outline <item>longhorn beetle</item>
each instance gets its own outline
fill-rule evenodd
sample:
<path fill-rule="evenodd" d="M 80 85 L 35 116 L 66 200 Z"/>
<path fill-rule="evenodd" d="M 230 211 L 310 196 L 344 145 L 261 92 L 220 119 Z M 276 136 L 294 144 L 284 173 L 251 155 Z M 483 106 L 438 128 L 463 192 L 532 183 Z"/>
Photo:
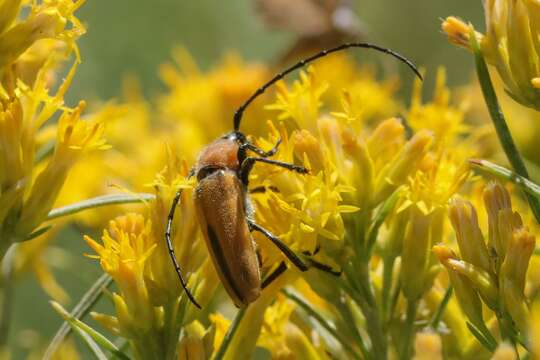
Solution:
<path fill-rule="evenodd" d="M 235 112 L 233 120 L 234 130 L 211 143 L 202 150 L 189 176 L 196 176 L 198 182 L 193 195 L 200 225 L 215 268 L 227 292 L 237 307 L 244 307 L 258 298 L 262 289 L 288 268 L 283 262 L 261 283 L 260 266 L 254 241 L 251 235 L 252 230 L 260 232 L 282 251 L 285 256 L 301 271 L 307 271 L 310 266 L 278 238 L 270 232 L 253 221 L 248 195 L 249 174 L 256 162 L 269 164 L 302 174 L 307 174 L 308 170 L 301 166 L 270 159 L 277 151 L 280 139 L 270 151 L 264 151 L 248 141 L 247 137 L 239 130 L 242 116 L 246 108 L 269 87 L 293 71 L 331 53 L 354 47 L 371 49 L 388 54 L 407 64 L 421 80 L 422 78 L 414 64 L 401 55 L 389 49 L 367 43 L 347 43 L 330 49 L 322 51 L 297 63 L 275 76 L 251 95 Z M 175 211 L 183 191 L 179 189 L 174 197 L 169 214 L 165 232 L 165 237 L 169 254 L 182 286 L 191 302 L 196 306 L 201 308 L 188 289 L 175 255 L 171 241 L 171 229 Z M 331 268 L 310 259 L 309 265 L 331 273 Z M 247 152 L 251 152 L 259 156 L 250 156 Z"/>

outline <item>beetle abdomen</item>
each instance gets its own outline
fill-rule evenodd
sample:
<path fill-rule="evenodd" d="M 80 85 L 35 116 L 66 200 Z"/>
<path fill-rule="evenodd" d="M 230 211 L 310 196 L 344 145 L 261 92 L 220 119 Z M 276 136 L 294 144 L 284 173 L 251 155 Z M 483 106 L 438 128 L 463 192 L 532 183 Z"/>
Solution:
<path fill-rule="evenodd" d="M 255 248 L 246 219 L 246 211 L 244 201 L 244 195 L 241 183 L 233 171 L 219 170 L 200 181 L 194 193 L 194 198 L 200 224 L 215 267 L 226 290 L 238 307 L 243 307 L 259 297 L 261 283 L 259 265 Z"/>

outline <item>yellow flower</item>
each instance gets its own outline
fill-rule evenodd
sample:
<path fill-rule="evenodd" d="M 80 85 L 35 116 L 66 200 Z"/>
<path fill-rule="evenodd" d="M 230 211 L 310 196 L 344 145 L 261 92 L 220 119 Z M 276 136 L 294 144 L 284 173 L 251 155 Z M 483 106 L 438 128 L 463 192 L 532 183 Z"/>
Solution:
<path fill-rule="evenodd" d="M 485 14 L 486 30 L 485 35 L 476 33 L 483 54 L 487 62 L 494 66 L 505 85 L 507 93 L 515 100 L 523 105 L 537 109 L 540 109 L 540 69 L 539 65 L 540 47 L 538 36 L 540 29 L 540 7 L 536 0 L 519 0 L 515 1 L 501 0 L 483 0 Z M 472 25 L 467 26 L 456 18 L 450 17 L 443 24 L 443 29 L 449 36 L 451 42 L 467 47 L 469 35 L 465 35 L 472 30 Z"/>
<path fill-rule="evenodd" d="M 307 70 L 300 73 L 300 79 L 294 82 L 291 89 L 283 82 L 277 83 L 277 97 L 275 103 L 265 107 L 266 109 L 279 111 L 278 120 L 292 120 L 298 128 L 306 128 L 306 124 L 316 124 L 319 117 L 319 111 L 322 105 L 321 97 L 327 91 L 329 84 L 325 81 L 321 81 L 316 75 L 314 68 L 310 66 Z"/>
<path fill-rule="evenodd" d="M 414 85 L 412 99 L 407 119 L 413 130 L 428 129 L 433 132 L 435 140 L 435 145 L 437 149 L 450 145 L 455 141 L 464 142 L 460 137 L 468 132 L 468 127 L 464 121 L 464 104 L 457 107 L 450 105 L 450 90 L 445 86 L 446 78 L 446 74 L 445 69 L 441 67 L 437 70 L 436 82 L 432 101 L 422 105 L 422 84 L 420 80 L 416 79 Z"/>
<path fill-rule="evenodd" d="M 426 332 L 420 333 L 420 332 L 416 334 L 415 343 L 415 353 L 414 360 L 434 360 L 443 359 L 442 354 L 442 343 L 441 339 L 439 335 L 434 333 Z"/>
<path fill-rule="evenodd" d="M 74 13 L 86 0 L 71 1 L 73 0 L 52 0 L 33 4 L 26 19 L 13 24 L 14 18 L 19 9 L 20 1 L 14 1 L 9 5 L 0 4 L 2 7 L 4 19 L 0 19 L 0 64 L 1 69 L 13 62 L 32 45 L 37 41 L 45 38 L 61 40 L 67 44 L 71 48 L 76 49 L 75 40 L 86 31 L 74 15 Z M 69 21 L 72 26 L 70 27 L 66 26 Z M 5 1 L 2 3 L 10 3 Z"/>

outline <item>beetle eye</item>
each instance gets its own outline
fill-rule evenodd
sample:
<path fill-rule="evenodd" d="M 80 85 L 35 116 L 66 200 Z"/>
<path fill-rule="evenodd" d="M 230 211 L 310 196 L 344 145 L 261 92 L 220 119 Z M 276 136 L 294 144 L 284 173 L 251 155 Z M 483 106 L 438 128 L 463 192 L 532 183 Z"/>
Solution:
<path fill-rule="evenodd" d="M 224 168 L 222 166 L 208 165 L 207 165 L 199 169 L 197 173 L 197 180 L 200 181 L 213 173 Z"/>

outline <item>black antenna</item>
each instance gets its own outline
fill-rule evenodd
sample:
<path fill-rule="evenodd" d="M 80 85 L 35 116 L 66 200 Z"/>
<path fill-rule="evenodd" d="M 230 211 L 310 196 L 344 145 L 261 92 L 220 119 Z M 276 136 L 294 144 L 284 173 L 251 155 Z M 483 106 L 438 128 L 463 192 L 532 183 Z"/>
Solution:
<path fill-rule="evenodd" d="M 242 105 L 234 112 L 234 131 L 238 132 L 243 113 L 248 106 L 259 96 L 264 93 L 266 89 L 281 79 L 288 74 L 318 59 L 326 56 L 332 53 L 341 51 L 352 47 L 373 49 L 390 55 L 405 63 L 421 80 L 423 80 L 422 76 L 414 64 L 406 58 L 393 50 L 368 43 L 345 43 L 341 45 L 330 49 L 324 50 L 303 60 L 299 61 L 299 62 L 273 77 L 273 78 L 261 87 Z"/>

